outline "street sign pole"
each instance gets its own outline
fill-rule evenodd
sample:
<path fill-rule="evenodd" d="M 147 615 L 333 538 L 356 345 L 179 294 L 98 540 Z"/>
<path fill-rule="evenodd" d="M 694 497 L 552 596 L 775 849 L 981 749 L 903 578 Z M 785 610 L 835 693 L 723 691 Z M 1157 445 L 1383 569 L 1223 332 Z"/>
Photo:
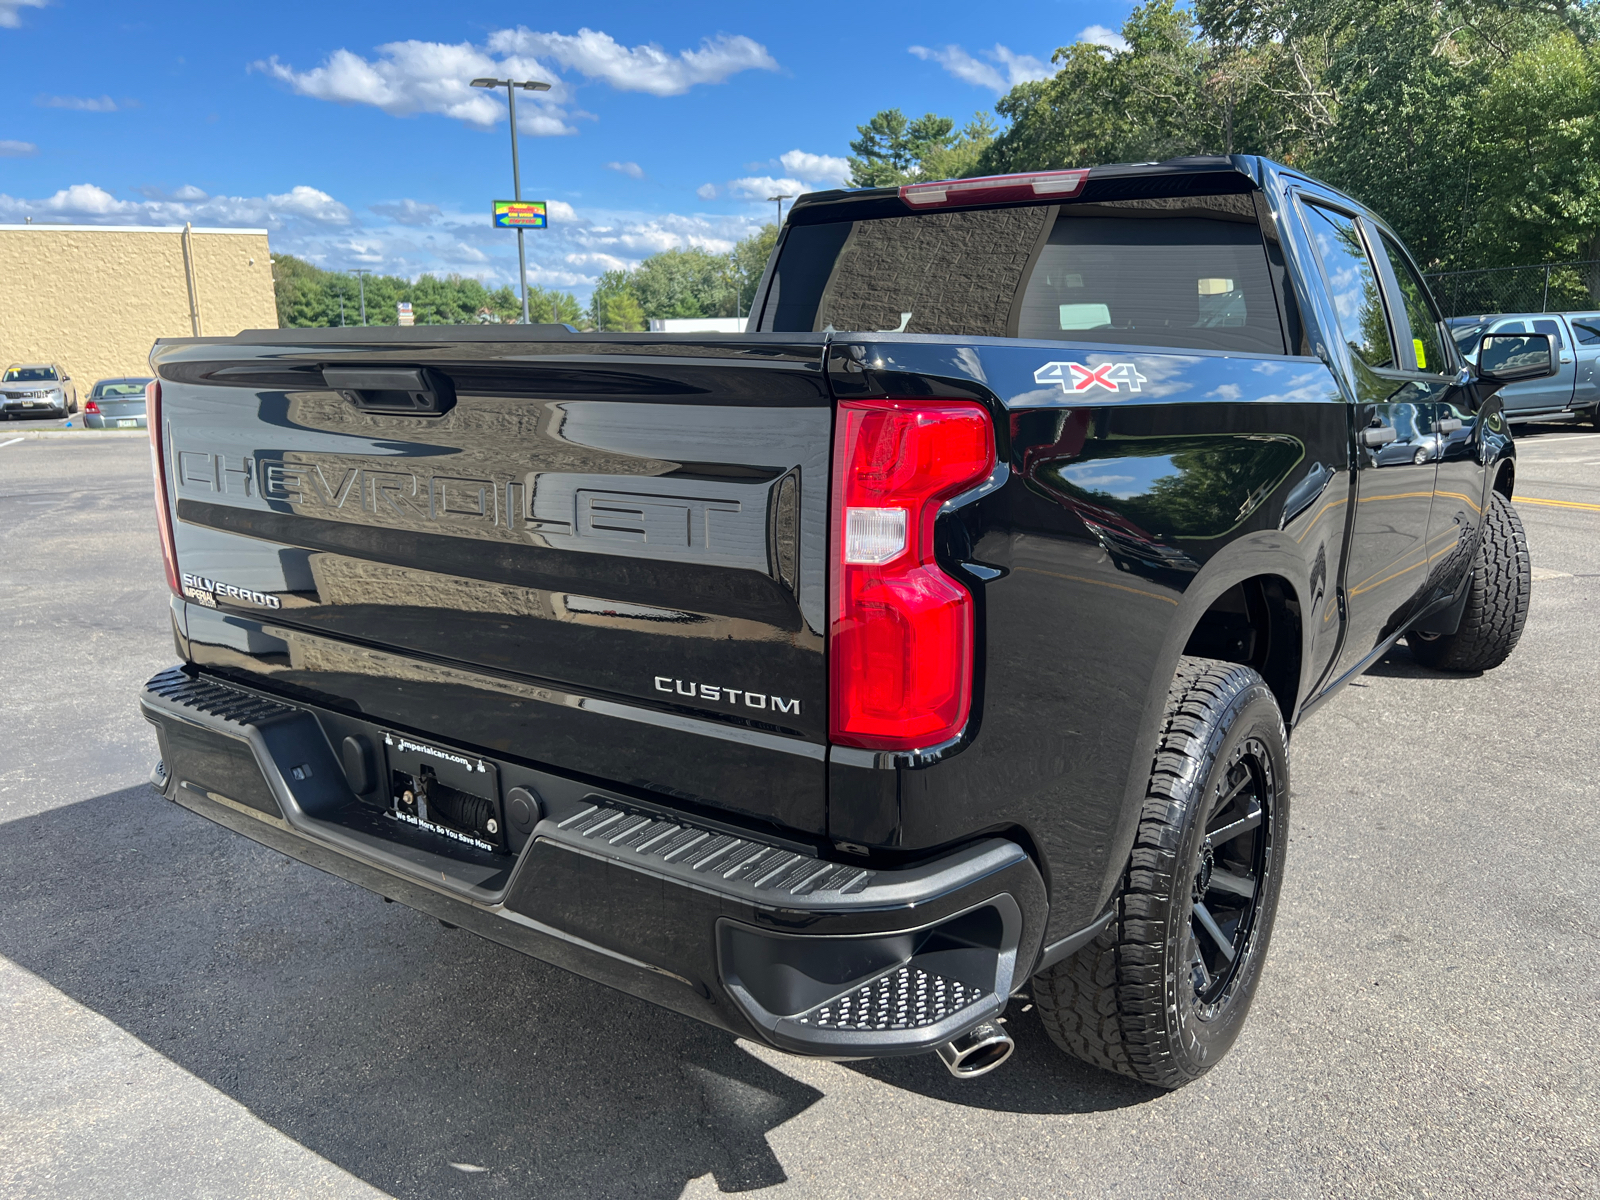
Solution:
<path fill-rule="evenodd" d="M 507 85 L 508 94 L 514 177 L 514 199 L 521 201 L 517 129 L 515 105 L 515 86 L 509 79 Z M 520 225 L 517 230 L 519 257 L 519 276 L 521 287 L 522 313 L 522 321 L 525 325 L 530 323 L 526 270 L 524 231 Z"/>

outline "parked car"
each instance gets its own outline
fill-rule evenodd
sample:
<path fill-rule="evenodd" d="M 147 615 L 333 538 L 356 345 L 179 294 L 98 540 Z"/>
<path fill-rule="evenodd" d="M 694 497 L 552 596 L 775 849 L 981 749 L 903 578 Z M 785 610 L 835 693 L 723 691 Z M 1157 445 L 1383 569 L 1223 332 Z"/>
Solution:
<path fill-rule="evenodd" d="M 1498 667 L 1518 644 L 1532 591 L 1527 544 L 1512 502 L 1515 453 L 1497 392 L 1556 368 L 1547 334 L 1484 334 L 1467 370 L 1414 262 L 1391 229 L 1358 202 L 1273 161 L 1234 155 L 822 193 L 795 201 L 741 334 L 578 333 L 562 325 L 269 330 L 156 344 L 150 418 L 156 509 L 180 664 L 149 679 L 139 699 L 161 746 L 153 781 L 167 798 L 238 833 L 506 946 L 777 1050 L 838 1060 L 934 1052 L 961 1077 L 998 1067 L 1014 1047 L 1000 1014 L 1025 989 L 1056 1046 L 1096 1065 L 1169 1089 L 1215 1068 L 1238 1037 L 1265 963 L 1290 842 L 1290 731 L 1405 637 L 1420 664 L 1468 673 Z M 1421 435 L 1407 456 L 1380 467 L 1376 450 Z"/>
<path fill-rule="evenodd" d="M 127 377 L 97 381 L 83 407 L 82 416 L 84 428 L 143 428 L 147 425 L 146 402 L 146 387 L 151 381 L 151 377 Z"/>
<path fill-rule="evenodd" d="M 1485 333 L 1541 333 L 1550 337 L 1557 353 L 1558 370 L 1554 376 L 1506 386 L 1500 394 L 1506 420 L 1513 423 L 1571 413 L 1600 424 L 1600 318 L 1595 314 L 1540 313 L 1536 314 L 1498 314 L 1451 319 L 1451 332 L 1464 359 L 1470 364 L 1476 361 L 1476 345 Z"/>
<path fill-rule="evenodd" d="M 77 410 L 77 392 L 72 380 L 58 364 L 44 363 L 17 363 L 8 367 L 0 378 L 0 412 L 7 418 L 36 416 L 62 418 Z"/>

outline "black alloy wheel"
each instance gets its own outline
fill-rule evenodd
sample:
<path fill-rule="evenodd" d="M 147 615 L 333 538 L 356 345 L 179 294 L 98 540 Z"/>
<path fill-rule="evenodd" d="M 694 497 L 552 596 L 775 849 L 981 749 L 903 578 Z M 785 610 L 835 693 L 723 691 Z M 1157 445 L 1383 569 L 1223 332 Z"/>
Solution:
<path fill-rule="evenodd" d="M 1222 781 L 1215 786 L 1196 860 L 1190 894 L 1191 906 L 1189 958 L 1194 992 L 1194 1016 L 1202 1021 L 1215 1018 L 1224 1004 L 1250 950 L 1250 938 L 1257 928 L 1263 880 L 1271 860 L 1273 826 L 1272 813 L 1277 808 L 1276 781 L 1270 754 L 1260 740 L 1252 738 L 1239 745 Z"/>
<path fill-rule="evenodd" d="M 1034 976 L 1032 991 L 1044 1028 L 1061 1049 L 1094 1064 L 1166 1089 L 1180 1087 L 1210 1070 L 1226 1055 L 1242 1029 L 1266 956 L 1283 877 L 1289 817 L 1289 773 L 1286 732 L 1276 698 L 1258 672 L 1239 664 L 1185 657 L 1173 681 L 1134 844 L 1107 930 L 1083 949 Z"/>

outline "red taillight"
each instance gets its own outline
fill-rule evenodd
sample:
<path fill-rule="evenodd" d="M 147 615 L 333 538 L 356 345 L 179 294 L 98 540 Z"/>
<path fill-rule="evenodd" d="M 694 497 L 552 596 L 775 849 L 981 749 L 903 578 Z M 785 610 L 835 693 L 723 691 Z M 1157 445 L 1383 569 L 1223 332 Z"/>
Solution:
<path fill-rule="evenodd" d="M 182 594 L 175 552 L 171 510 L 169 504 L 163 444 L 164 431 L 161 416 L 161 393 L 159 380 L 152 380 L 146 387 L 147 422 L 151 444 L 157 521 L 168 585 L 175 594 Z"/>
<path fill-rule="evenodd" d="M 94 413 L 98 414 L 100 410 L 96 402 L 92 399 L 85 402 L 84 409 L 84 413 Z"/>
<path fill-rule="evenodd" d="M 990 414 L 977 403 L 884 400 L 840 403 L 836 427 L 832 508 L 833 554 L 830 654 L 830 738 L 837 743 L 872 749 L 903 750 L 934 745 L 954 737 L 966 723 L 971 703 L 974 631 L 972 596 L 935 564 L 933 549 L 934 521 L 942 502 L 988 479 L 996 461 Z"/>
<path fill-rule="evenodd" d="M 1091 172 L 1087 168 L 909 184 L 899 187 L 901 201 L 917 208 L 948 207 L 987 204 L 1036 198 L 1074 199 L 1083 189 Z"/>

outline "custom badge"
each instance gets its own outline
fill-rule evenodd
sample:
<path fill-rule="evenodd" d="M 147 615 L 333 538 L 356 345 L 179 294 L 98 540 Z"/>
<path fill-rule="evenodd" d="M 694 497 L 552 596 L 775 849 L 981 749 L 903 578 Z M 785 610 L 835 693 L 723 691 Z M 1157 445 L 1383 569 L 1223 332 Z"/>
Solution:
<path fill-rule="evenodd" d="M 1058 362 L 1046 363 L 1033 373 L 1038 384 L 1059 384 L 1065 393 L 1083 393 L 1097 387 L 1116 393 L 1125 385 L 1130 393 L 1138 393 L 1147 377 L 1139 373 L 1134 363 L 1107 363 L 1092 367 L 1076 362 Z"/>

